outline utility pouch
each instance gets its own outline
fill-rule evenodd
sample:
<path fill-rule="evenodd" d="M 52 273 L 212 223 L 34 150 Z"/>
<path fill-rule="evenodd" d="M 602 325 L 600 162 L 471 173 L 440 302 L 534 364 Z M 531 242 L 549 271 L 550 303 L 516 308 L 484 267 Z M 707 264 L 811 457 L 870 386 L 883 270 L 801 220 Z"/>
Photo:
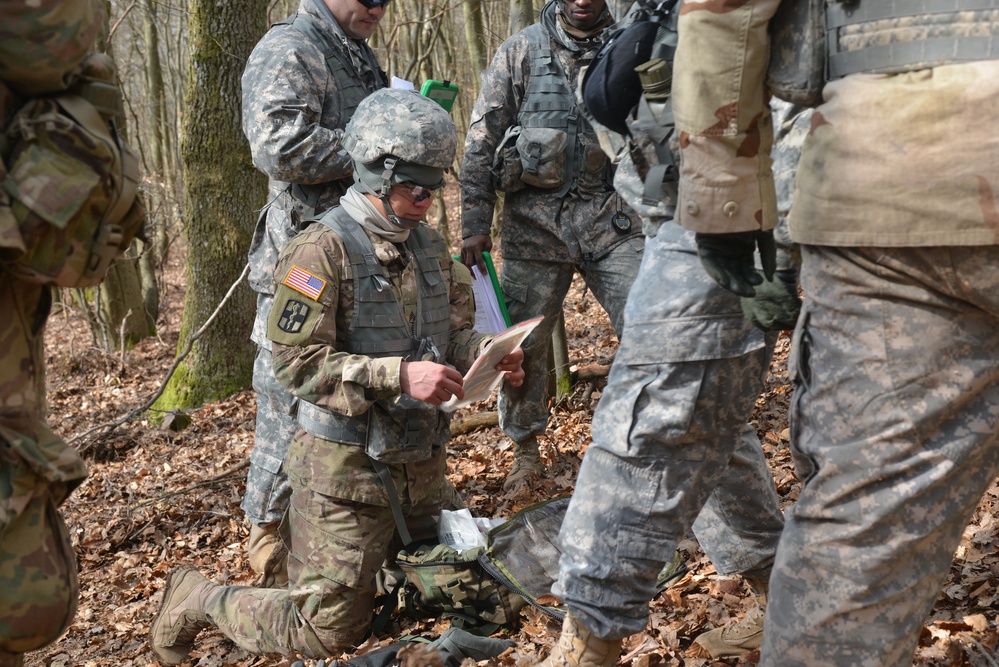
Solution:
<path fill-rule="evenodd" d="M 549 128 L 523 128 L 515 141 L 522 168 L 521 180 L 528 185 L 543 189 L 552 189 L 561 188 L 567 182 L 567 159 L 566 152 L 568 141 L 568 135 L 565 131 Z"/>
<path fill-rule="evenodd" d="M 2 184 L 11 201 L 11 209 L 23 241 L 22 253 L 7 267 L 11 273 L 23 280 L 66 287 L 84 287 L 96 285 L 102 280 L 111 264 L 128 246 L 144 226 L 145 212 L 137 196 L 138 166 L 136 155 L 120 137 L 111 122 L 86 96 L 86 90 L 30 99 L 12 118 L 0 142 L 0 154 L 9 170 Z"/>
<path fill-rule="evenodd" d="M 826 0 L 784 0 L 770 22 L 771 51 L 767 74 L 767 85 L 773 94 L 784 100 L 800 106 L 815 107 L 822 103 L 822 91 L 827 80 L 826 75 L 827 48 L 826 37 Z"/>
<path fill-rule="evenodd" d="M 522 129 L 519 125 L 508 128 L 495 153 L 492 168 L 492 172 L 494 179 L 494 187 L 498 190 L 508 193 L 512 193 L 524 188 L 525 184 L 521 181 L 522 167 L 517 149 L 516 142 L 520 135 Z"/>
<path fill-rule="evenodd" d="M 364 452 L 371 458 L 389 464 L 410 463 L 429 459 L 435 447 L 442 446 L 451 437 L 446 417 L 436 407 L 403 394 L 389 400 L 377 401 L 369 409 L 368 434 Z"/>

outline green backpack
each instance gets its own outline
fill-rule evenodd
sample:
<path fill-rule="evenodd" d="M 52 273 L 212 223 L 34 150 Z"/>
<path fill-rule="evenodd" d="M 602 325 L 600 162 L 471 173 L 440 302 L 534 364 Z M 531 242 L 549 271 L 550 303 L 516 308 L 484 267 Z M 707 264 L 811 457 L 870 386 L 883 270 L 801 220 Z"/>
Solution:
<path fill-rule="evenodd" d="M 509 520 L 489 531 L 486 546 L 459 552 L 446 545 L 429 545 L 398 553 L 397 564 L 407 574 L 403 590 L 406 612 L 413 617 L 439 616 L 451 619 L 452 625 L 476 634 L 489 635 L 502 628 L 515 628 L 523 607 L 530 605 L 557 620 L 564 619 L 565 609 L 551 591 L 558 575 L 560 552 L 557 537 L 571 496 L 564 496 L 529 506 L 519 511 Z M 678 554 L 659 576 L 658 589 L 662 590 L 685 573 L 686 569 Z"/>

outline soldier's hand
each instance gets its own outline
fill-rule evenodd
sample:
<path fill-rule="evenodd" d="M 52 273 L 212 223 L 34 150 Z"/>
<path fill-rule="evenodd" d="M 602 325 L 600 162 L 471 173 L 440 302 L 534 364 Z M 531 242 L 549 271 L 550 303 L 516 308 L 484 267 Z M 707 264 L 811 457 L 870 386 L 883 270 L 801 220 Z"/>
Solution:
<path fill-rule="evenodd" d="M 522 367 L 524 356 L 523 348 L 518 347 L 517 349 L 502 358 L 498 364 L 494 367 L 495 370 L 505 372 L 504 380 L 514 387 L 520 387 L 523 383 L 525 377 L 525 373 Z"/>
<path fill-rule="evenodd" d="M 724 234 L 705 234 L 699 233 L 695 235 L 699 256 L 706 271 L 721 287 L 743 297 L 751 297 L 755 295 L 755 286 L 762 284 L 765 277 L 768 281 L 773 279 L 776 268 L 776 245 L 772 231 L 752 231 Z M 754 254 L 758 248 L 764 276 L 755 269 Z"/>
<path fill-rule="evenodd" d="M 470 269 L 474 266 L 478 266 L 482 275 L 486 275 L 487 270 L 481 253 L 491 251 L 492 247 L 492 238 L 487 234 L 482 235 L 473 235 L 464 239 L 461 252 L 461 262 Z"/>
<path fill-rule="evenodd" d="M 449 400 L 453 396 L 457 396 L 459 400 L 463 398 L 463 377 L 457 370 L 448 366 L 429 361 L 403 362 L 401 366 L 400 377 L 403 393 L 420 400 L 436 406 Z"/>

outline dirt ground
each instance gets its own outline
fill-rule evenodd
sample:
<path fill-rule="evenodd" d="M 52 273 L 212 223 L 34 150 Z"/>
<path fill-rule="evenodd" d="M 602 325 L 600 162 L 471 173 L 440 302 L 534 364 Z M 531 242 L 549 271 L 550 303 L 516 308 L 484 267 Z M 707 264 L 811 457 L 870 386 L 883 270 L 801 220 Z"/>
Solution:
<path fill-rule="evenodd" d="M 91 475 L 63 507 L 79 560 L 81 595 L 75 622 L 61 640 L 28 656 L 27 665 L 106 667 L 157 666 L 146 642 L 150 622 L 157 612 L 167 574 L 181 564 L 193 564 L 219 584 L 253 584 L 254 577 L 243 554 L 248 530 L 239 506 L 253 437 L 255 398 L 251 389 L 191 412 L 192 424 L 178 433 L 157 427 L 144 415 L 113 430 L 100 429 L 146 401 L 161 385 L 176 352 L 183 295 L 182 251 L 177 250 L 162 273 L 162 311 L 156 336 L 123 353 L 97 350 L 79 312 L 66 308 L 54 312 L 46 335 L 51 424 L 85 454 Z M 551 422 L 541 450 L 549 473 L 544 481 L 516 496 L 505 495 L 501 485 L 512 459 L 510 444 L 495 426 L 455 437 L 450 446 L 450 477 L 477 516 L 507 516 L 527 504 L 571 492 L 582 455 L 590 441 L 589 424 L 605 380 L 576 383 L 570 396 L 553 404 Z M 994 485 L 981 503 L 955 559 L 949 579 L 922 634 L 915 665 L 996 665 L 999 563 L 994 507 L 999 491 Z M 690 573 L 652 602 L 648 630 L 627 640 L 621 664 L 698 666 L 716 663 L 685 655 L 698 632 L 743 616 L 750 603 L 741 580 L 718 577 L 693 540 L 681 544 Z M 779 341 L 766 391 L 759 397 L 754 419 L 784 505 L 794 502 L 800 487 L 790 461 L 786 412 L 790 391 L 785 365 L 788 338 Z M 606 365 L 611 361 L 618 343 L 599 304 L 577 280 L 564 306 L 572 366 Z M 488 664 L 525 667 L 547 653 L 558 634 L 558 626 L 529 607 L 514 638 L 518 647 Z M 254 656 L 242 651 L 216 633 L 203 632 L 190 663 L 203 667 L 229 665 L 241 667 L 288 666 L 295 656 Z M 447 625 L 401 620 L 399 630 L 437 635 Z M 457 419 L 496 409 L 493 400 L 459 411 Z M 739 664 L 755 664 L 758 655 L 751 654 Z"/>

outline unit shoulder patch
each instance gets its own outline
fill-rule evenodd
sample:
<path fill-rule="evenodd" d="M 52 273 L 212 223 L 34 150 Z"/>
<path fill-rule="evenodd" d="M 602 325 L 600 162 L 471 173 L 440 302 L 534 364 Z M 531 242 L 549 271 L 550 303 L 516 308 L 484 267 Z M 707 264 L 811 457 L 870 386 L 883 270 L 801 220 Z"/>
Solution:
<path fill-rule="evenodd" d="M 294 334 L 301 331 L 306 320 L 311 311 L 311 307 L 303 302 L 295 300 L 288 300 L 285 304 L 284 308 L 278 320 L 277 325 L 279 329 L 285 332 Z"/>
<path fill-rule="evenodd" d="M 304 269 L 296 265 L 293 265 L 287 276 L 281 283 L 315 301 L 319 301 L 321 295 L 326 286 L 327 281 Z"/>

